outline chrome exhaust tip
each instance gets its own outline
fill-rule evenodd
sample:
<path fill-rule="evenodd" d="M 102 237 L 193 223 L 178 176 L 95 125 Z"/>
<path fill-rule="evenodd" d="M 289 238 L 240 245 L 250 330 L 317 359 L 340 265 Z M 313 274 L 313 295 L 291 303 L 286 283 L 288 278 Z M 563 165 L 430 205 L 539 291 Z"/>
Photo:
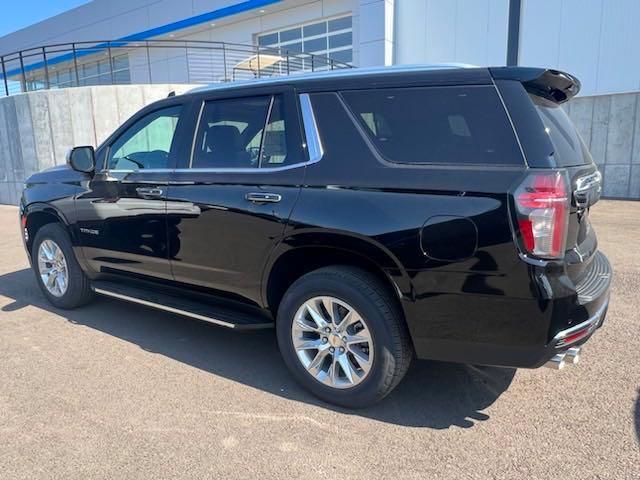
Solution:
<path fill-rule="evenodd" d="M 557 354 L 548 361 L 544 366 L 552 369 L 559 370 L 565 367 L 565 355 L 566 354 L 562 353 L 561 354 Z"/>
<path fill-rule="evenodd" d="M 581 347 L 575 347 L 568 349 L 565 353 L 565 358 L 566 362 L 572 364 L 576 364 L 579 362 L 581 350 Z"/>

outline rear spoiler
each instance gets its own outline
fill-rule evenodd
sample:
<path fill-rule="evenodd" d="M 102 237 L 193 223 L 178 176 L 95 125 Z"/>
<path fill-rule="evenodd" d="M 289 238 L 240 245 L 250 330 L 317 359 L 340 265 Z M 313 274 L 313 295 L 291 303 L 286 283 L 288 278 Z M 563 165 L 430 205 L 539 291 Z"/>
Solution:
<path fill-rule="evenodd" d="M 581 87 L 580 81 L 572 75 L 561 71 L 550 69 L 522 67 L 497 67 L 488 69 L 495 80 L 512 80 L 519 81 L 528 92 L 559 104 L 566 102 L 575 96 L 579 91 Z"/>

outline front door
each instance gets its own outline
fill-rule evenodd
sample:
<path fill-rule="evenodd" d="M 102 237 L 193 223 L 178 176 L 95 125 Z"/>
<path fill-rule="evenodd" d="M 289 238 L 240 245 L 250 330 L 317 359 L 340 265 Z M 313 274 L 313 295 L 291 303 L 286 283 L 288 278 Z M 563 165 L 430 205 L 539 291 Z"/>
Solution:
<path fill-rule="evenodd" d="M 171 175 L 168 192 L 168 227 L 174 280 L 216 290 L 259 303 L 261 274 L 270 253 L 284 235 L 287 222 L 303 183 L 305 159 L 297 114 L 297 103 L 292 91 L 284 88 L 274 95 L 272 90 L 264 94 L 255 93 L 251 96 L 203 98 L 191 158 Z"/>
<path fill-rule="evenodd" d="M 78 218 L 77 231 L 87 263 L 97 273 L 135 274 L 166 279 L 171 279 L 170 257 L 166 220 L 166 199 L 169 174 L 182 150 L 179 132 L 181 115 L 186 107 L 178 103 L 150 111 L 146 110 L 123 126 L 121 132 L 100 151 L 106 150 L 101 168 L 88 184 L 85 192 L 75 199 Z"/>

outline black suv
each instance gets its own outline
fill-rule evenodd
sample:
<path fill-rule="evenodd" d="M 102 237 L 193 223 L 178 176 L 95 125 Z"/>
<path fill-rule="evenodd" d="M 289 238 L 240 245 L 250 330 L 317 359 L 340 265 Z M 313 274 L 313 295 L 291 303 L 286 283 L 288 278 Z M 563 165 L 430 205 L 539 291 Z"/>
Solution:
<path fill-rule="evenodd" d="M 358 407 L 380 400 L 401 381 L 413 357 L 477 364 L 533 368 L 547 364 L 556 368 L 577 361 L 581 346 L 605 320 L 612 271 L 589 222 L 589 208 L 600 198 L 601 177 L 587 149 L 560 106 L 577 93 L 581 84 L 571 75 L 553 70 L 526 68 L 455 68 L 413 67 L 312 74 L 202 88 L 152 104 L 133 116 L 98 148 L 78 147 L 70 151 L 68 164 L 31 176 L 23 193 L 20 213 L 25 245 L 42 291 L 54 306 L 71 309 L 90 301 L 94 292 L 235 329 L 275 328 L 282 357 L 296 379 L 318 397 L 343 406 Z"/>

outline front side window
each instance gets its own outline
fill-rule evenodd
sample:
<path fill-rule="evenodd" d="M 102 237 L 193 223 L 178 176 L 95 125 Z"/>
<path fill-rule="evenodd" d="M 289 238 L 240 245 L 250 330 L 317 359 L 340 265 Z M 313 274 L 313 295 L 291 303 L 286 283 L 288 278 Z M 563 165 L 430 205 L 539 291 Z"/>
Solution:
<path fill-rule="evenodd" d="M 415 164 L 490 164 L 499 165 L 522 164 L 523 160 L 513 131 L 494 87 L 420 87 L 350 91 L 342 93 L 344 99 L 381 155 L 391 162 Z"/>
<path fill-rule="evenodd" d="M 283 101 L 281 96 L 261 96 L 257 97 L 218 100 L 206 102 L 202 111 L 195 142 L 191 166 L 195 168 L 234 169 L 281 167 L 293 159 L 288 156 Z"/>
<path fill-rule="evenodd" d="M 107 159 L 107 170 L 132 170 L 165 169 L 169 167 L 169 158 L 182 106 L 174 106 L 158 110 L 145 116 L 136 122 L 119 137 L 110 147 Z"/>

